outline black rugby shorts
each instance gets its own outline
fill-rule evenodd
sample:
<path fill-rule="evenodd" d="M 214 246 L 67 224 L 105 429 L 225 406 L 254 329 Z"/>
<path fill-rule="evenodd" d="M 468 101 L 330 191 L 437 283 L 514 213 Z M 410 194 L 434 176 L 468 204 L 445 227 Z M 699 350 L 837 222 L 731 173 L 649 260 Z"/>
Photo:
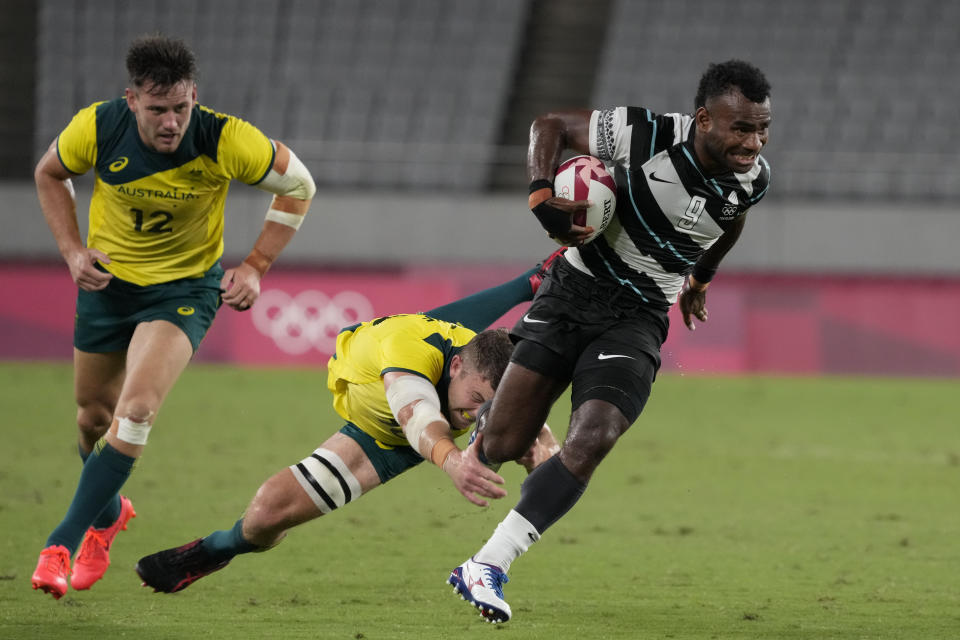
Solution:
<path fill-rule="evenodd" d="M 651 387 L 661 363 L 660 348 L 666 338 L 669 324 L 666 310 L 653 309 L 622 287 L 600 283 L 560 259 L 549 272 L 531 306 L 512 329 L 511 336 L 517 344 L 512 357 L 514 362 L 547 376 L 570 381 L 572 385 L 572 409 L 576 410 L 586 400 L 599 399 L 615 404 L 631 424 L 639 416 L 649 396 Z"/>

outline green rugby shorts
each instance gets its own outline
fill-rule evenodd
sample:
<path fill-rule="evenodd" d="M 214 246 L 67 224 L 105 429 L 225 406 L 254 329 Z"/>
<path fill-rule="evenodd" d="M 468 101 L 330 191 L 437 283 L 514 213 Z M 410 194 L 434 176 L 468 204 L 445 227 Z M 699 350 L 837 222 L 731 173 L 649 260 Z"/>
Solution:
<path fill-rule="evenodd" d="M 407 470 L 420 464 L 424 460 L 419 453 L 409 446 L 394 446 L 381 443 L 352 423 L 348 422 L 339 432 L 356 441 L 361 447 L 374 467 L 382 484 L 386 482 Z"/>
<path fill-rule="evenodd" d="M 83 352 L 104 353 L 125 350 L 131 341 L 136 326 L 141 323 L 156 320 L 166 320 L 180 328 L 188 337 L 195 353 L 212 323 L 221 302 L 220 284 L 224 271 L 218 260 L 202 277 L 181 279 L 155 285 L 141 286 L 114 277 L 104 290 L 91 292 L 79 290 L 76 308 L 74 335 L 74 347 Z"/>

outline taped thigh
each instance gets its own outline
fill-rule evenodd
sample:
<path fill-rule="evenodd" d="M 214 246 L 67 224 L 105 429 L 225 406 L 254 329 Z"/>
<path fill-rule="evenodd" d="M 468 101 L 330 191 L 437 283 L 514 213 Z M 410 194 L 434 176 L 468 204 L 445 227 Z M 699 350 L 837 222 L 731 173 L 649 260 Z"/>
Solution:
<path fill-rule="evenodd" d="M 324 515 L 359 497 L 362 493 L 361 486 L 351 471 L 336 453 L 320 446 L 309 457 L 290 467 L 299 484 Z"/>

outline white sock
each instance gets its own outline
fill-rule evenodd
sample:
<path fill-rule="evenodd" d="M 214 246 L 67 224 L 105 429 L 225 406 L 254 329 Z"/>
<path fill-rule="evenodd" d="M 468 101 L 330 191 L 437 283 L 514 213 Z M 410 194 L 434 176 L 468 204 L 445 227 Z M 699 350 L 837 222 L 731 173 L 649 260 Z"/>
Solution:
<path fill-rule="evenodd" d="M 496 566 L 506 573 L 515 559 L 528 550 L 531 544 L 540 539 L 540 534 L 528 520 L 512 509 L 505 518 L 498 525 L 492 536 L 478 552 L 473 557 L 474 561 L 489 564 Z"/>

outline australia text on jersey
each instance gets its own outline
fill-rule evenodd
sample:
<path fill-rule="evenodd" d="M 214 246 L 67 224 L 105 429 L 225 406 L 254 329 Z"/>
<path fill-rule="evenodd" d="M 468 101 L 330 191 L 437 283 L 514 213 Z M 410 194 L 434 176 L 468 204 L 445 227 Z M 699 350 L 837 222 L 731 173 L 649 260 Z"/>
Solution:
<path fill-rule="evenodd" d="M 163 190 L 144 188 L 132 188 L 121 185 L 117 187 L 117 192 L 123 195 L 131 197 L 140 198 L 168 199 L 173 200 L 186 201 L 194 199 L 198 197 L 196 194 L 179 190 L 175 188 L 172 190 Z"/>

